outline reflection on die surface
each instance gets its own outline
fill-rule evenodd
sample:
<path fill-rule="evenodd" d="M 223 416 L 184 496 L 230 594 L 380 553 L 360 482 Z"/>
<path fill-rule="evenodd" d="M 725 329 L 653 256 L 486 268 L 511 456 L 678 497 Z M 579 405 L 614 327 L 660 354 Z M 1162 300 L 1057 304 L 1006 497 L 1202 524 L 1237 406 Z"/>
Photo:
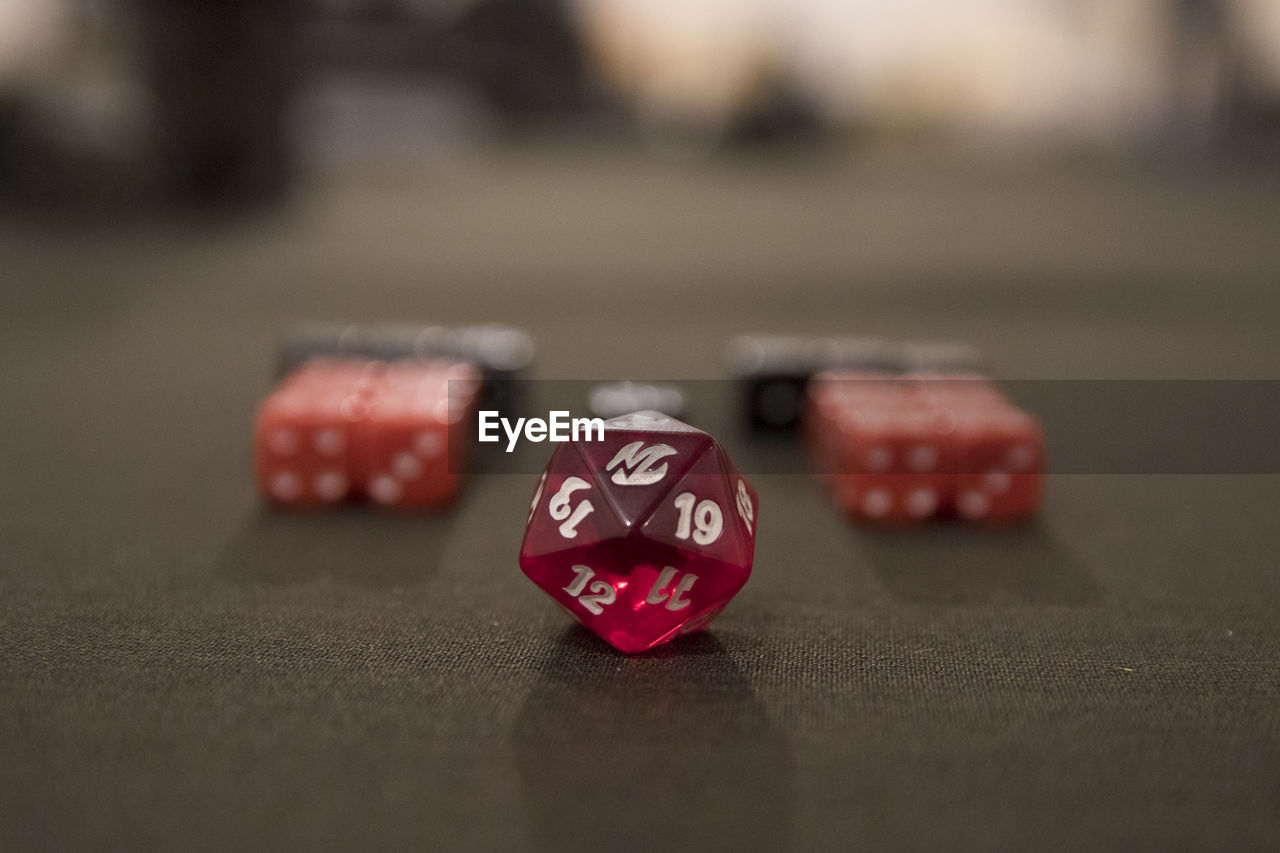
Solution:
<path fill-rule="evenodd" d="M 736 470 L 718 443 L 709 435 L 656 411 L 634 413 L 606 421 L 603 440 L 578 440 L 562 444 L 553 455 L 534 495 L 520 556 L 521 569 L 571 615 L 596 634 L 623 652 L 639 652 L 707 626 L 749 579 L 753 559 L 757 503 L 755 491 Z"/>

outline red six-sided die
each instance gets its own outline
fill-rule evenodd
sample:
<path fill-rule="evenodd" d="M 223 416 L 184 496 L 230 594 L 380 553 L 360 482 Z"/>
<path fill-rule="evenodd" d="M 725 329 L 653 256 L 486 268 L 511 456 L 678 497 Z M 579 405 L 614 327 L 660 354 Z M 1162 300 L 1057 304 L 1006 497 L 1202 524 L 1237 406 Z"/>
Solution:
<path fill-rule="evenodd" d="M 1010 408 L 1003 410 L 958 413 L 954 439 L 956 465 L 954 506 L 957 515 L 970 520 L 1004 521 L 1020 519 L 1032 514 L 1039 505 L 1043 486 L 1044 442 L 1042 430 L 1034 418 L 1020 411 Z"/>
<path fill-rule="evenodd" d="M 636 653 L 707 626 L 749 579 L 753 557 L 757 509 L 757 494 L 711 436 L 658 412 L 641 412 L 606 421 L 603 440 L 582 437 L 557 447 L 536 489 L 520 554 L 521 570 L 592 632 L 623 652 Z"/>
<path fill-rule="evenodd" d="M 810 382 L 806 416 L 808 439 L 817 469 L 838 504 L 854 518 L 874 522 L 895 523 L 952 515 L 975 521 L 1014 521 L 1034 514 L 1040 500 L 1044 462 L 1044 437 L 1037 420 L 1016 407 L 991 381 L 972 375 L 912 375 L 896 377 L 862 373 L 823 373 Z"/>
<path fill-rule="evenodd" d="M 259 405 L 255 426 L 255 468 L 260 491 L 275 504 L 298 506 L 330 506 L 349 498 L 366 498 L 380 505 L 409 509 L 443 506 L 452 500 L 463 485 L 459 459 L 450 457 L 449 448 L 465 446 L 465 431 L 474 408 L 480 374 L 470 365 L 445 361 L 394 364 L 318 359 L 300 366 Z"/>
<path fill-rule="evenodd" d="M 317 361 L 301 367 L 259 405 L 255 427 L 255 473 L 263 494 L 272 501 L 299 506 L 334 504 L 348 497 L 357 486 L 352 476 L 354 426 L 362 418 L 370 396 L 378 384 L 379 371 L 353 362 Z"/>
<path fill-rule="evenodd" d="M 447 362 L 429 362 L 422 365 L 393 366 L 386 371 L 382 387 L 355 428 L 356 448 L 356 475 L 368 499 L 379 505 L 406 509 L 446 505 L 461 491 L 462 479 L 458 458 L 450 459 L 450 448 L 463 448 L 479 383 L 479 373 L 470 365 Z"/>

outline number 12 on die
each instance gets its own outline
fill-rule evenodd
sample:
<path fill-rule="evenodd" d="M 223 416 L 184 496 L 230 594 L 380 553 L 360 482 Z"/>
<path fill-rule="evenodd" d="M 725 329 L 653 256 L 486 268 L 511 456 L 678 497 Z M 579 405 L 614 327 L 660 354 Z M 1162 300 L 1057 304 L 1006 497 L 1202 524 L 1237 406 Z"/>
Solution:
<path fill-rule="evenodd" d="M 616 591 L 612 585 L 603 580 L 592 580 L 596 573 L 588 566 L 579 564 L 572 567 L 576 578 L 562 590 L 577 600 L 584 608 L 594 615 L 602 615 L 604 607 L 616 601 Z M 698 579 L 697 575 L 690 573 L 681 574 L 675 567 L 665 567 L 659 575 L 645 599 L 645 603 L 651 605 L 664 605 L 668 611 L 679 611 L 692 604 L 685 596 L 692 588 Z"/>

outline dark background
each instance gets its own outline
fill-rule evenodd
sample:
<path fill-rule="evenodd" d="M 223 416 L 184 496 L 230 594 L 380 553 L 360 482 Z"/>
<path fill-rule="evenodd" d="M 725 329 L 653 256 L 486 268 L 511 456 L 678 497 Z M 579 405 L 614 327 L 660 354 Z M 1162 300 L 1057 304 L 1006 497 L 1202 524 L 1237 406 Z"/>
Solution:
<path fill-rule="evenodd" d="M 1004 379 L 1280 380 L 1280 169 L 1253 148 L 979 157 L 942 149 L 836 143 L 724 148 L 708 159 L 663 159 L 618 132 L 498 133 L 438 147 L 410 124 L 371 146 L 340 135 L 298 179 L 233 182 L 242 169 L 206 174 L 177 203 L 105 189 L 15 205 L 0 224 L 0 847 L 7 849 L 1035 849 L 1260 850 L 1280 848 L 1280 478 L 1273 474 L 1054 473 L 1038 520 L 1012 529 L 944 525 L 885 531 L 849 524 L 824 501 L 797 448 L 748 435 L 720 360 L 727 338 L 756 329 L 974 341 Z M 297 320 L 420 320 L 450 324 L 502 321 L 526 327 L 538 342 L 537 379 L 698 379 L 691 415 L 742 462 L 766 455 L 774 467 L 752 477 L 762 503 L 754 577 L 711 630 L 636 657 L 625 657 L 570 623 L 520 572 L 515 561 L 535 474 L 475 474 L 455 511 L 402 517 L 353 508 L 314 516 L 266 510 L 252 487 L 250 432 L 254 405 L 269 390 L 276 344 Z M 1048 443 L 1073 459 L 1109 412 L 1085 406 L 1053 411 Z M 1154 423 L 1153 443 L 1187 427 Z"/>

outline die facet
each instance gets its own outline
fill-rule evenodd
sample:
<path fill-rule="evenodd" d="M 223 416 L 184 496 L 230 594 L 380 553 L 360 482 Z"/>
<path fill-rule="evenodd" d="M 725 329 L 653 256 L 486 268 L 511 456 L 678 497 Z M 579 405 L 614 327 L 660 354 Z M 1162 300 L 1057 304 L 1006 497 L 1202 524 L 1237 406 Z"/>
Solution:
<path fill-rule="evenodd" d="M 581 439 L 558 446 L 536 488 L 519 557 L 524 573 L 586 627 L 623 652 L 637 653 L 707 626 L 749 579 L 753 560 L 757 510 L 757 494 L 712 437 L 658 412 L 646 411 L 606 420 L 603 441 Z"/>

